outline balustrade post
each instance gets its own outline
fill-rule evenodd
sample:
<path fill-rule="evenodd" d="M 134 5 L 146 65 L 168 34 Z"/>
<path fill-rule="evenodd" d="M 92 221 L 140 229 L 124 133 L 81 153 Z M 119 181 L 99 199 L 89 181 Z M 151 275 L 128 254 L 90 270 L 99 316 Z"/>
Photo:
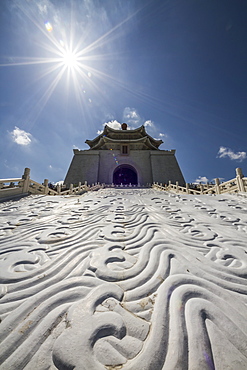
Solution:
<path fill-rule="evenodd" d="M 200 184 L 200 190 L 202 194 L 204 190 L 204 185 L 202 184 Z"/>
<path fill-rule="evenodd" d="M 220 186 L 220 182 L 219 178 L 216 178 L 215 181 L 216 194 L 220 194 L 220 189 L 219 184 Z"/>
<path fill-rule="evenodd" d="M 73 184 L 70 184 L 69 191 L 70 196 L 73 192 Z"/>
<path fill-rule="evenodd" d="M 30 170 L 29 168 L 25 168 L 24 173 L 22 177 L 23 180 L 24 178 L 22 193 L 27 193 L 29 188 L 30 180 Z"/>
<path fill-rule="evenodd" d="M 178 185 L 179 187 L 179 184 L 177 180 L 176 183 L 176 192 L 179 192 Z"/>
<path fill-rule="evenodd" d="M 47 195 L 49 190 L 48 189 L 48 184 L 49 180 L 48 179 L 44 179 L 44 185 L 45 189 L 44 190 L 44 194 Z"/>
<path fill-rule="evenodd" d="M 189 194 L 189 185 L 190 184 L 186 183 L 186 193 Z"/>
<path fill-rule="evenodd" d="M 244 184 L 243 180 L 244 174 L 243 176 L 242 169 L 240 168 L 236 168 L 236 180 L 238 188 L 239 191 L 241 192 L 245 192 Z"/>
<path fill-rule="evenodd" d="M 56 188 L 58 195 L 62 194 L 61 193 L 61 186 L 59 183 Z"/>

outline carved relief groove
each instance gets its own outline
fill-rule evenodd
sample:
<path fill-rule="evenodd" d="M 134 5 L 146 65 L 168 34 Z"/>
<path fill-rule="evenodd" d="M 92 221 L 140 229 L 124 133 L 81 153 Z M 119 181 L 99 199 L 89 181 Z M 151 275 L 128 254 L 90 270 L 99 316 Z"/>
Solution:
<path fill-rule="evenodd" d="M 246 369 L 247 363 L 247 287 L 246 283 L 247 273 L 247 200 L 239 196 L 183 196 L 147 189 L 105 189 L 79 197 L 59 197 L 33 196 L 17 201 L 0 204 L 0 303 L 1 327 L 0 336 L 1 346 L 0 357 L 1 369 L 131 369 L 135 370 L 182 369 Z"/>

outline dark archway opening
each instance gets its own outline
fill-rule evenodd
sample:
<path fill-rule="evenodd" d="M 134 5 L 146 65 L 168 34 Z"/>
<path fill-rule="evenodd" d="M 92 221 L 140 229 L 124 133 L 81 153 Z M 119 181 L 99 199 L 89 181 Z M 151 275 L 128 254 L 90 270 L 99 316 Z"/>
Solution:
<path fill-rule="evenodd" d="M 114 172 L 113 177 L 113 182 L 115 185 L 119 185 L 121 184 L 126 185 L 128 184 L 137 185 L 138 181 L 137 180 L 137 174 L 135 170 L 131 167 L 125 166 L 120 166 L 122 167 L 118 167 Z"/>

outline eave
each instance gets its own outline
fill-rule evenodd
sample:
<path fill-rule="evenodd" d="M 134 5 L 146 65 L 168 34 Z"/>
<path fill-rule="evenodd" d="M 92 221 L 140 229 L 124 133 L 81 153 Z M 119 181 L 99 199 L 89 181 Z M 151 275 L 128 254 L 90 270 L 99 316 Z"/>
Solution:
<path fill-rule="evenodd" d="M 136 142 L 143 140 L 148 147 L 148 148 L 157 150 L 156 149 L 164 142 L 161 140 L 156 140 L 146 133 L 145 127 L 143 126 L 133 130 L 116 130 L 106 125 L 104 128 L 103 132 L 93 140 L 86 140 L 85 143 L 87 143 L 91 149 L 100 149 L 107 141 L 108 143 L 111 141 L 115 143 L 120 142 L 132 143 Z M 132 135 L 139 134 L 139 138 L 132 139 L 129 137 Z M 114 135 L 114 134 L 118 136 L 117 140 L 110 136 Z M 122 135 L 122 138 L 118 138 L 121 137 Z"/>

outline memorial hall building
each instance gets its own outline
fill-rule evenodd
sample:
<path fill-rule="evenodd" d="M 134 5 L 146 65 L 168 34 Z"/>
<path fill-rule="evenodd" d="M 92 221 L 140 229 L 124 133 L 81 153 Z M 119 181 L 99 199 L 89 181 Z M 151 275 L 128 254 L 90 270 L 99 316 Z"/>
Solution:
<path fill-rule="evenodd" d="M 127 124 L 123 123 L 122 129 L 116 130 L 106 125 L 102 133 L 92 140 L 85 140 L 91 149 L 85 150 L 74 149 L 74 156 L 71 163 L 64 182 L 67 185 L 87 182 L 88 184 L 97 183 L 113 184 L 118 185 L 146 185 L 154 182 L 165 183 L 178 181 L 179 185 L 185 185 L 185 181 L 175 156 L 175 150 L 160 150 L 159 147 L 163 142 L 162 140 L 157 140 L 148 135 L 144 126 L 131 130 L 127 129 Z"/>

